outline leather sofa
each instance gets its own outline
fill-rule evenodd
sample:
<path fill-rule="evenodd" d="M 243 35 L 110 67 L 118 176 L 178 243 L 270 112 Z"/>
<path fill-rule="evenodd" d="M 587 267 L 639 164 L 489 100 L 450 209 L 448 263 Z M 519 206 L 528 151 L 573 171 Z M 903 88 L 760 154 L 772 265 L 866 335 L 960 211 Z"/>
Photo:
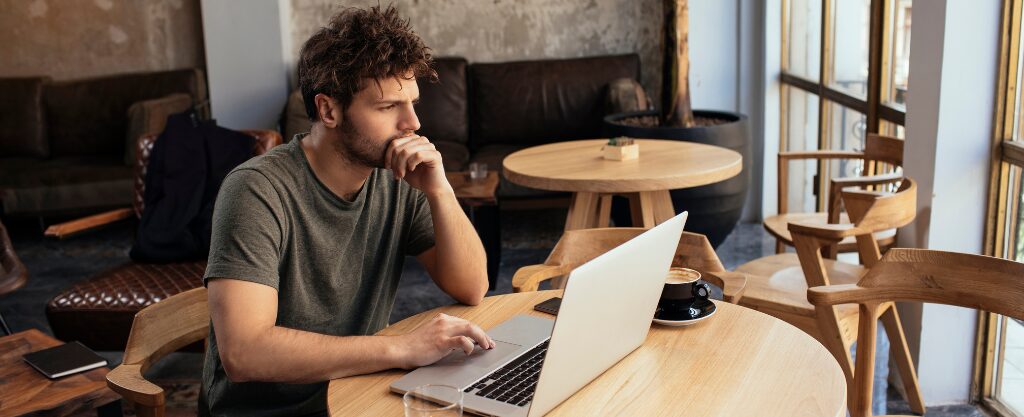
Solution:
<path fill-rule="evenodd" d="M 178 94 L 172 100 L 178 108 L 207 100 L 204 74 L 195 68 L 169 71 L 127 74 L 88 79 L 56 82 L 45 77 L 0 78 L 0 134 L 0 212 L 9 215 L 37 215 L 75 213 L 132 204 L 132 151 L 136 138 L 145 133 L 146 121 L 145 103 Z"/>
<path fill-rule="evenodd" d="M 442 155 L 446 169 L 452 171 L 464 170 L 472 162 L 486 163 L 489 169 L 500 170 L 503 157 L 525 147 L 561 141 L 602 137 L 602 118 L 606 115 L 606 97 L 609 83 L 620 78 L 638 80 L 640 76 L 640 57 L 635 54 L 495 63 L 469 63 L 463 58 L 437 58 L 434 63 L 439 79 L 437 83 L 419 82 L 420 102 L 416 108 L 422 126 L 419 133 L 431 139 Z M 309 131 L 310 122 L 305 115 L 300 93 L 295 91 L 290 98 L 285 113 L 285 139 L 290 140 L 294 134 Z M 498 198 L 539 197 L 555 193 L 525 188 L 507 182 L 502 175 Z"/>

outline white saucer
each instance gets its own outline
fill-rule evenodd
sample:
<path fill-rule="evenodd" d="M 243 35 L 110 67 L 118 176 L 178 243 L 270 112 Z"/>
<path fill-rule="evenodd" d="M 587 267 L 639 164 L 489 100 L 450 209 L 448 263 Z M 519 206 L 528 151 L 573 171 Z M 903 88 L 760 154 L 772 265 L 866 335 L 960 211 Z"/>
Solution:
<path fill-rule="evenodd" d="M 709 312 L 698 317 L 692 319 L 686 320 L 666 320 L 655 318 L 653 320 L 654 323 L 673 327 L 682 327 L 691 325 L 704 320 L 712 316 L 716 312 L 717 308 L 712 302 L 712 306 Z"/>

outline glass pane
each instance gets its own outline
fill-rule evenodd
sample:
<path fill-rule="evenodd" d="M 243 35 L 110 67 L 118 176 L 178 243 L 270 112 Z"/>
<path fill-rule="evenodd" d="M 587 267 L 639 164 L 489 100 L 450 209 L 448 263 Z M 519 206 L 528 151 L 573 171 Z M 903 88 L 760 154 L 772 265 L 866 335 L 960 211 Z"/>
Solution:
<path fill-rule="evenodd" d="M 787 51 L 783 51 L 786 58 L 786 72 L 806 78 L 813 81 L 819 80 L 821 59 L 820 58 L 821 36 L 821 0 L 788 0 L 788 6 Z"/>
<path fill-rule="evenodd" d="M 1022 117 L 1021 117 L 1022 99 L 1024 99 L 1024 90 L 1021 83 L 1024 78 L 1024 42 L 1019 47 L 1018 52 L 1017 73 L 1009 76 L 1015 77 L 1015 84 L 1017 87 L 1016 99 L 1014 104 L 1012 140 L 1020 141 L 1022 134 Z M 1018 33 L 1017 36 L 1024 39 L 1024 33 Z M 1024 32 L 1024 25 L 1021 25 L 1021 32 Z"/>
<path fill-rule="evenodd" d="M 825 102 L 825 119 L 826 126 L 824 127 L 826 148 L 834 150 L 863 150 L 866 136 L 866 118 L 864 114 L 832 102 Z M 856 176 L 863 174 L 863 160 L 833 160 L 826 162 L 828 178 Z"/>
<path fill-rule="evenodd" d="M 891 2 L 892 8 L 889 12 L 891 19 L 887 26 L 892 30 L 889 36 L 890 41 L 889 48 L 889 64 L 888 73 L 889 91 L 884 92 L 883 101 L 897 108 L 905 109 L 909 71 L 911 27 L 911 0 L 896 0 Z"/>
<path fill-rule="evenodd" d="M 1024 395 L 1020 395 L 1024 390 L 1024 322 L 1015 319 L 1000 316 L 996 338 L 996 349 L 993 396 L 1000 402 L 1010 408 L 1019 415 L 1024 415 Z M 1010 165 L 1008 181 L 1006 216 L 1006 227 L 1003 231 L 1006 241 L 1003 257 L 1015 260 L 1019 262 L 1024 261 L 1024 210 L 1024 181 L 1022 181 L 1022 167 Z"/>
<path fill-rule="evenodd" d="M 888 136 L 896 137 L 902 139 L 906 139 L 905 134 L 905 128 L 901 125 L 887 121 L 888 120 L 880 119 L 880 134 Z"/>
<path fill-rule="evenodd" d="M 1024 392 L 1024 321 L 1006 317 L 999 317 L 1005 327 L 1004 336 L 1001 341 L 1005 344 L 1002 350 L 1003 354 L 1001 358 L 1003 363 L 999 368 L 999 380 L 994 395 L 999 401 L 1010 408 L 1019 415 L 1024 415 Z"/>
<path fill-rule="evenodd" d="M 790 86 L 784 86 L 784 92 L 786 99 L 786 107 L 783 112 L 785 118 L 783 122 L 785 131 L 785 150 L 791 151 L 814 150 L 818 149 L 818 128 L 819 100 L 818 96 Z M 817 168 L 816 163 L 803 160 L 789 162 L 788 187 L 788 212 L 814 212 L 816 201 L 813 192 L 813 181 Z"/>
<path fill-rule="evenodd" d="M 866 99 L 869 59 L 870 0 L 842 0 L 832 2 L 832 52 L 833 56 L 827 58 L 832 63 L 830 85 L 862 99 Z"/>

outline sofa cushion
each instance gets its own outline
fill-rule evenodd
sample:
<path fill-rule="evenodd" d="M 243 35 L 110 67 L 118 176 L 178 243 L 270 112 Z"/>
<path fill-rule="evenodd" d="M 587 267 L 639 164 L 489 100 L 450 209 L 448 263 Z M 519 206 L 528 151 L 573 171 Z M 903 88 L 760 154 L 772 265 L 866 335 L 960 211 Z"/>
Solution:
<path fill-rule="evenodd" d="M 422 126 L 418 133 L 429 138 L 432 142 L 445 141 L 467 144 L 469 135 L 466 76 L 467 60 L 460 58 L 439 58 L 434 61 L 434 67 L 438 76 L 438 80 L 435 84 L 421 78 L 418 82 L 420 93 L 420 102 L 416 107 L 416 112 Z"/>
<path fill-rule="evenodd" d="M 531 198 L 563 196 L 568 193 L 535 189 L 522 186 L 513 183 L 507 180 L 503 172 L 502 162 L 505 157 L 514 152 L 524 148 L 526 146 L 504 145 L 491 145 L 480 148 L 470 159 L 470 162 L 483 163 L 487 164 L 488 170 L 493 170 L 498 171 L 500 175 L 499 186 L 497 194 L 499 198 Z"/>
<path fill-rule="evenodd" d="M 432 141 L 436 148 L 441 154 L 445 171 L 460 171 L 465 170 L 470 158 L 470 154 L 468 149 L 465 145 L 457 143 L 444 141 Z"/>
<path fill-rule="evenodd" d="M 130 205 L 132 194 L 132 168 L 124 165 L 120 157 L 65 157 L 46 160 L 27 158 L 0 158 L 0 199 L 3 205 L 3 212 L 9 214 L 32 213 L 58 213 Z"/>
<path fill-rule="evenodd" d="M 43 87 L 48 78 L 36 77 L 34 78 L 0 78 L 0 110 L 0 158 L 7 157 L 28 157 L 45 158 L 49 156 L 49 144 L 46 134 L 46 123 L 42 106 Z"/>
<path fill-rule="evenodd" d="M 569 140 L 601 137 L 607 83 L 620 78 L 640 78 L 640 64 L 638 54 L 570 59 L 480 64 L 471 65 L 469 74 L 471 114 L 470 119 L 470 148 L 475 151 L 487 145 L 498 144 L 511 144 L 526 146 Z"/>
<path fill-rule="evenodd" d="M 162 133 L 166 125 L 168 116 L 185 111 L 192 106 L 192 98 L 188 94 L 180 93 L 175 93 L 160 98 L 140 101 L 132 104 L 127 111 L 128 126 L 125 141 L 125 164 L 130 166 L 136 163 L 135 153 L 138 139 L 144 135 Z"/>
<path fill-rule="evenodd" d="M 128 121 L 125 115 L 129 106 L 135 102 L 162 97 L 174 93 L 185 93 L 199 101 L 206 100 L 205 82 L 201 71 L 192 69 L 117 75 L 91 79 L 59 82 L 48 84 L 44 92 L 44 104 L 47 116 L 52 156 L 113 156 L 123 160 L 125 149 L 124 142 Z"/>

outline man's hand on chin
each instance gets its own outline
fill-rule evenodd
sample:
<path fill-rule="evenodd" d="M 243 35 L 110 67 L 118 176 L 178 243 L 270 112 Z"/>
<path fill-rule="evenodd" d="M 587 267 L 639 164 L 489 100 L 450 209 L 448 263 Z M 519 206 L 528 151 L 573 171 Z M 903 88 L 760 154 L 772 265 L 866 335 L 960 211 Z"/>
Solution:
<path fill-rule="evenodd" d="M 453 191 L 444 174 L 441 155 L 426 137 L 415 135 L 411 135 L 392 140 L 387 149 L 385 157 L 385 168 L 392 170 L 397 179 L 403 179 L 413 187 L 428 195 L 437 195 Z"/>

